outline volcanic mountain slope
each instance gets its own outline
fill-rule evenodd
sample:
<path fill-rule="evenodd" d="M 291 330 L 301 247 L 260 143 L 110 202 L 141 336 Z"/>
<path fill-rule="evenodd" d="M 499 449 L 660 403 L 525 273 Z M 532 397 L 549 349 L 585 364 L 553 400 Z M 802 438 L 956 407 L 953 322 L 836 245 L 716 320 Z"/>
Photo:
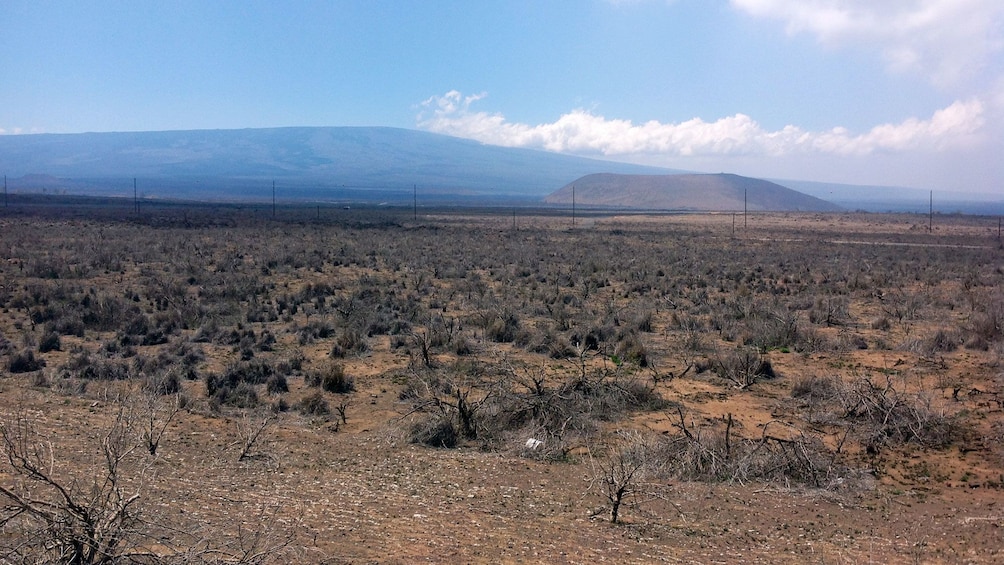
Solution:
<path fill-rule="evenodd" d="M 590 173 L 666 174 L 680 171 L 590 159 L 526 149 L 491 146 L 479 142 L 420 131 L 378 127 L 295 127 L 261 129 L 18 135 L 0 137 L 0 170 L 8 176 L 12 191 L 63 190 L 74 193 L 133 195 L 133 179 L 138 177 L 140 195 L 166 197 L 271 198 L 272 181 L 278 183 L 281 198 L 325 198 L 344 188 L 406 191 L 409 198 L 415 186 L 422 192 L 492 195 L 507 194 L 537 199 L 571 180 Z"/>
<path fill-rule="evenodd" d="M 601 173 L 584 176 L 546 197 L 545 203 L 571 205 L 574 196 L 576 206 L 619 207 L 637 209 L 670 210 L 740 211 L 746 209 L 753 211 L 835 211 L 841 208 L 828 202 L 784 187 L 768 181 L 730 174 L 633 175 Z"/>

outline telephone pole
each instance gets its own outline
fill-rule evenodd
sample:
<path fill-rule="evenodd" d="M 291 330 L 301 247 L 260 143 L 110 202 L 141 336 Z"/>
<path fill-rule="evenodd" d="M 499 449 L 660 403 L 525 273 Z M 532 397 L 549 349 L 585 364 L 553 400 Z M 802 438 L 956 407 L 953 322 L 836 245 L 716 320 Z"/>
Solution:
<path fill-rule="evenodd" d="M 572 227 L 574 230 L 575 224 L 575 215 L 576 211 L 575 207 L 576 203 L 575 196 L 575 188 L 573 184 L 571 188 L 572 192 Z"/>
<path fill-rule="evenodd" d="M 138 198 L 137 180 L 134 176 L 134 205 L 135 213 L 138 215 L 140 211 L 139 207 Z"/>
<path fill-rule="evenodd" d="M 933 190 L 930 191 L 929 210 L 929 233 L 933 232 Z"/>
<path fill-rule="evenodd" d="M 275 186 L 275 182 L 273 179 L 272 186 L 272 215 L 273 219 L 275 218 L 276 214 L 276 199 Z"/>
<path fill-rule="evenodd" d="M 413 185 L 413 220 L 417 222 L 417 185 Z"/>

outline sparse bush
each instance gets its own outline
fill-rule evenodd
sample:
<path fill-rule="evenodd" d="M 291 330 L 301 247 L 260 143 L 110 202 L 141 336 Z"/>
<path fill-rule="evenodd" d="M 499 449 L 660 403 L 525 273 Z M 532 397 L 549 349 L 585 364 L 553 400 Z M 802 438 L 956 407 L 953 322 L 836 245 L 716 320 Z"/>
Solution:
<path fill-rule="evenodd" d="M 723 355 L 719 354 L 711 360 L 711 370 L 721 378 L 727 380 L 737 388 L 746 389 L 762 379 L 771 379 L 777 376 L 769 360 L 755 351 L 747 349 L 740 349 Z"/>
<path fill-rule="evenodd" d="M 284 397 L 280 397 L 271 404 L 270 408 L 273 413 L 280 413 L 288 411 L 290 408 L 288 401 Z"/>
<path fill-rule="evenodd" d="M 359 332 L 353 329 L 346 329 L 341 332 L 336 339 L 329 354 L 333 358 L 343 358 L 351 354 L 360 354 L 366 352 L 369 347 L 365 337 Z"/>
<path fill-rule="evenodd" d="M 936 333 L 929 338 L 927 345 L 931 352 L 950 352 L 955 350 L 961 343 L 961 337 L 955 332 L 947 331 L 943 329 L 939 329 Z"/>
<path fill-rule="evenodd" d="M 223 375 L 207 374 L 205 379 L 207 394 L 215 405 L 228 405 L 241 408 L 252 408 L 258 404 L 258 395 L 255 386 L 266 383 L 275 373 L 274 367 L 266 362 L 259 360 L 250 360 L 231 364 L 226 369 Z"/>
<path fill-rule="evenodd" d="M 969 349 L 988 349 L 990 344 L 1004 340 L 1004 294 L 998 289 L 988 295 L 982 296 L 974 303 L 974 310 L 964 328 L 966 335 L 964 342 L 975 345 Z"/>
<path fill-rule="evenodd" d="M 810 376 L 797 379 L 792 387 L 791 394 L 793 398 L 801 399 L 805 399 L 809 401 L 820 400 L 828 400 L 836 396 L 838 383 L 831 377 L 822 377 Z"/>
<path fill-rule="evenodd" d="M 253 360 L 249 361 L 234 363 L 227 366 L 224 375 L 224 379 L 229 382 L 236 383 L 243 382 L 251 384 L 262 384 L 275 374 L 275 368 L 269 363 L 262 360 Z"/>
<path fill-rule="evenodd" d="M 439 448 L 455 448 L 459 442 L 459 436 L 451 419 L 443 416 L 428 416 L 414 423 L 409 430 L 408 439 L 413 443 Z"/>
<path fill-rule="evenodd" d="M 618 523 L 621 507 L 637 489 L 641 478 L 652 469 L 650 458 L 651 448 L 638 432 L 630 432 L 624 431 L 619 434 L 618 442 L 602 461 L 592 461 L 594 481 L 601 486 L 603 494 L 610 506 L 610 522 Z"/>
<path fill-rule="evenodd" d="M 238 408 L 253 408 L 257 406 L 259 402 L 259 398 L 256 388 L 251 384 L 247 382 L 240 382 L 234 387 L 221 387 L 213 394 L 211 399 L 214 404 L 227 405 Z"/>
<path fill-rule="evenodd" d="M 316 391 L 302 398 L 297 404 L 297 410 L 302 414 L 308 416 L 327 416 L 330 412 L 330 407 L 321 391 Z"/>
<path fill-rule="evenodd" d="M 637 316 L 633 321 L 632 325 L 635 330 L 640 332 L 647 333 L 653 332 L 653 326 L 654 314 L 650 311 L 645 311 L 637 315 Z"/>
<path fill-rule="evenodd" d="M 306 326 L 300 327 L 297 331 L 297 337 L 300 345 L 310 344 L 319 339 L 326 339 L 335 335 L 335 329 L 330 323 L 322 321 L 310 321 Z"/>
<path fill-rule="evenodd" d="M 731 413 L 725 421 L 712 426 L 702 427 L 687 424 L 681 408 L 677 412 L 679 434 L 667 436 L 656 450 L 664 473 L 683 480 L 710 482 L 735 482 L 742 483 L 756 481 L 786 485 L 799 484 L 821 487 L 828 485 L 838 472 L 832 456 L 819 438 L 788 430 L 777 435 L 771 433 L 772 428 L 783 425 L 776 422 L 767 422 L 758 438 L 743 438 L 735 432 Z"/>
<path fill-rule="evenodd" d="M 971 433 L 971 427 L 959 417 L 933 408 L 929 397 L 923 394 L 902 393 L 893 386 L 891 378 L 887 377 L 884 383 L 877 383 L 868 378 L 861 378 L 840 390 L 838 396 L 844 419 L 856 423 L 855 431 L 862 436 L 862 441 L 870 453 L 878 453 L 884 446 L 914 443 L 931 448 L 943 448 L 967 440 Z"/>
<path fill-rule="evenodd" d="M 128 379 L 134 374 L 127 362 L 110 359 L 92 359 L 86 350 L 72 355 L 66 364 L 62 368 L 64 372 L 84 380 L 99 380 L 108 381 Z"/>
<path fill-rule="evenodd" d="M 746 324 L 746 329 L 742 340 L 745 345 L 753 346 L 763 352 L 774 349 L 794 346 L 799 341 L 799 331 L 796 317 L 790 312 L 776 307 L 773 311 L 759 312 L 745 320 Z"/>
<path fill-rule="evenodd" d="M 465 336 L 462 335 L 453 340 L 454 353 L 459 356 L 465 356 L 473 353 L 473 348 L 470 342 Z"/>
<path fill-rule="evenodd" d="M 266 382 L 266 390 L 268 394 L 273 395 L 289 392 L 288 382 L 285 375 L 278 373 L 271 376 Z"/>
<path fill-rule="evenodd" d="M 649 361 L 648 352 L 641 340 L 635 333 L 629 333 L 618 342 L 613 353 L 624 361 L 630 362 L 644 368 L 649 366 Z"/>
<path fill-rule="evenodd" d="M 871 323 L 870 327 L 875 330 L 884 331 L 889 331 L 891 328 L 891 323 L 888 316 L 884 315 L 874 319 Z"/>
<path fill-rule="evenodd" d="M 293 371 L 301 371 L 306 360 L 306 357 L 303 352 L 298 349 L 290 354 L 285 360 L 281 372 L 285 374 L 288 374 Z"/>
<path fill-rule="evenodd" d="M 146 377 L 141 388 L 151 393 L 157 395 L 168 395 L 177 394 L 182 392 L 181 379 L 177 371 L 171 370 L 154 373 Z"/>
<path fill-rule="evenodd" d="M 59 351 L 61 348 L 61 342 L 60 335 L 53 331 L 45 334 L 41 339 L 38 346 L 39 353 L 46 353 L 52 351 Z"/>
<path fill-rule="evenodd" d="M 345 374 L 343 365 L 336 363 L 330 363 L 323 368 L 310 374 L 307 381 L 309 386 L 319 387 L 323 390 L 328 392 L 340 394 L 346 394 L 354 391 L 355 387 L 353 378 Z"/>
<path fill-rule="evenodd" d="M 13 355 L 8 359 L 8 369 L 10 373 L 24 373 L 41 370 L 46 364 L 44 360 L 36 357 L 33 351 L 29 349 L 25 349 Z"/>
<path fill-rule="evenodd" d="M 850 320 L 849 309 L 849 302 L 847 298 L 842 296 L 826 296 L 817 298 L 812 308 L 809 313 L 809 321 L 812 323 L 827 326 L 841 326 L 846 324 Z"/>
<path fill-rule="evenodd" d="M 516 340 L 517 334 L 520 328 L 520 324 L 518 316 L 514 312 L 508 311 L 504 311 L 489 319 L 485 329 L 485 337 L 491 341 L 502 343 L 510 343 Z"/>

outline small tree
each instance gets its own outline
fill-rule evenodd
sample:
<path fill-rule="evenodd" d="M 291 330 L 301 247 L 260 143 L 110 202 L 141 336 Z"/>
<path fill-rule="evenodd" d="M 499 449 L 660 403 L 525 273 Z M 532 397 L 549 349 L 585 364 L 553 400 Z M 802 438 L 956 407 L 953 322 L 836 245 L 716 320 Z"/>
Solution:
<path fill-rule="evenodd" d="M 641 435 L 635 431 L 623 431 L 618 434 L 618 442 L 602 461 L 593 460 L 593 482 L 598 483 L 609 505 L 611 523 L 617 523 L 620 515 L 620 510 L 626 499 L 635 493 L 637 483 L 647 470 L 648 462 L 648 449 Z"/>
<path fill-rule="evenodd" d="M 156 456 L 161 440 L 169 425 L 177 415 L 181 407 L 181 394 L 174 394 L 166 400 L 154 392 L 147 390 L 142 393 L 136 403 L 136 408 L 140 413 L 141 426 L 140 435 L 144 446 L 151 456 Z"/>
<path fill-rule="evenodd" d="M 271 415 L 265 415 L 261 420 L 253 419 L 244 411 L 236 424 L 237 439 L 236 444 L 240 449 L 237 461 L 243 461 L 266 455 L 259 451 L 270 432 L 271 425 L 276 419 Z"/>

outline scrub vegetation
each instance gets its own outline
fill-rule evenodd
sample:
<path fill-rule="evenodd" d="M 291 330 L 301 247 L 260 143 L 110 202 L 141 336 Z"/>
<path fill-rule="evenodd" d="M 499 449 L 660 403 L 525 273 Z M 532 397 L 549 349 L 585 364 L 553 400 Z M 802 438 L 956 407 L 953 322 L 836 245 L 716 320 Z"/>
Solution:
<path fill-rule="evenodd" d="M 709 559 L 726 546 L 771 561 L 818 559 L 951 559 L 1000 551 L 996 515 L 966 523 L 967 539 L 950 544 L 954 524 L 1001 500 L 1004 427 L 1004 266 L 996 219 L 944 215 L 929 233 L 926 217 L 864 214 L 758 214 L 745 219 L 726 214 L 634 215 L 586 211 L 573 220 L 552 209 L 519 211 L 354 209 L 301 207 L 279 209 L 195 205 L 62 207 L 54 202 L 5 209 L 0 217 L 0 549 L 0 562 L 270 563 L 432 559 L 473 561 L 588 560 L 615 550 L 617 560 Z M 914 504 L 956 514 L 924 531 L 904 530 Z M 766 493 L 786 510 L 739 513 Z M 808 499 L 834 513 L 825 519 L 797 508 Z M 470 545 L 446 541 L 467 531 Z M 884 520 L 863 519 L 878 507 Z"/>

